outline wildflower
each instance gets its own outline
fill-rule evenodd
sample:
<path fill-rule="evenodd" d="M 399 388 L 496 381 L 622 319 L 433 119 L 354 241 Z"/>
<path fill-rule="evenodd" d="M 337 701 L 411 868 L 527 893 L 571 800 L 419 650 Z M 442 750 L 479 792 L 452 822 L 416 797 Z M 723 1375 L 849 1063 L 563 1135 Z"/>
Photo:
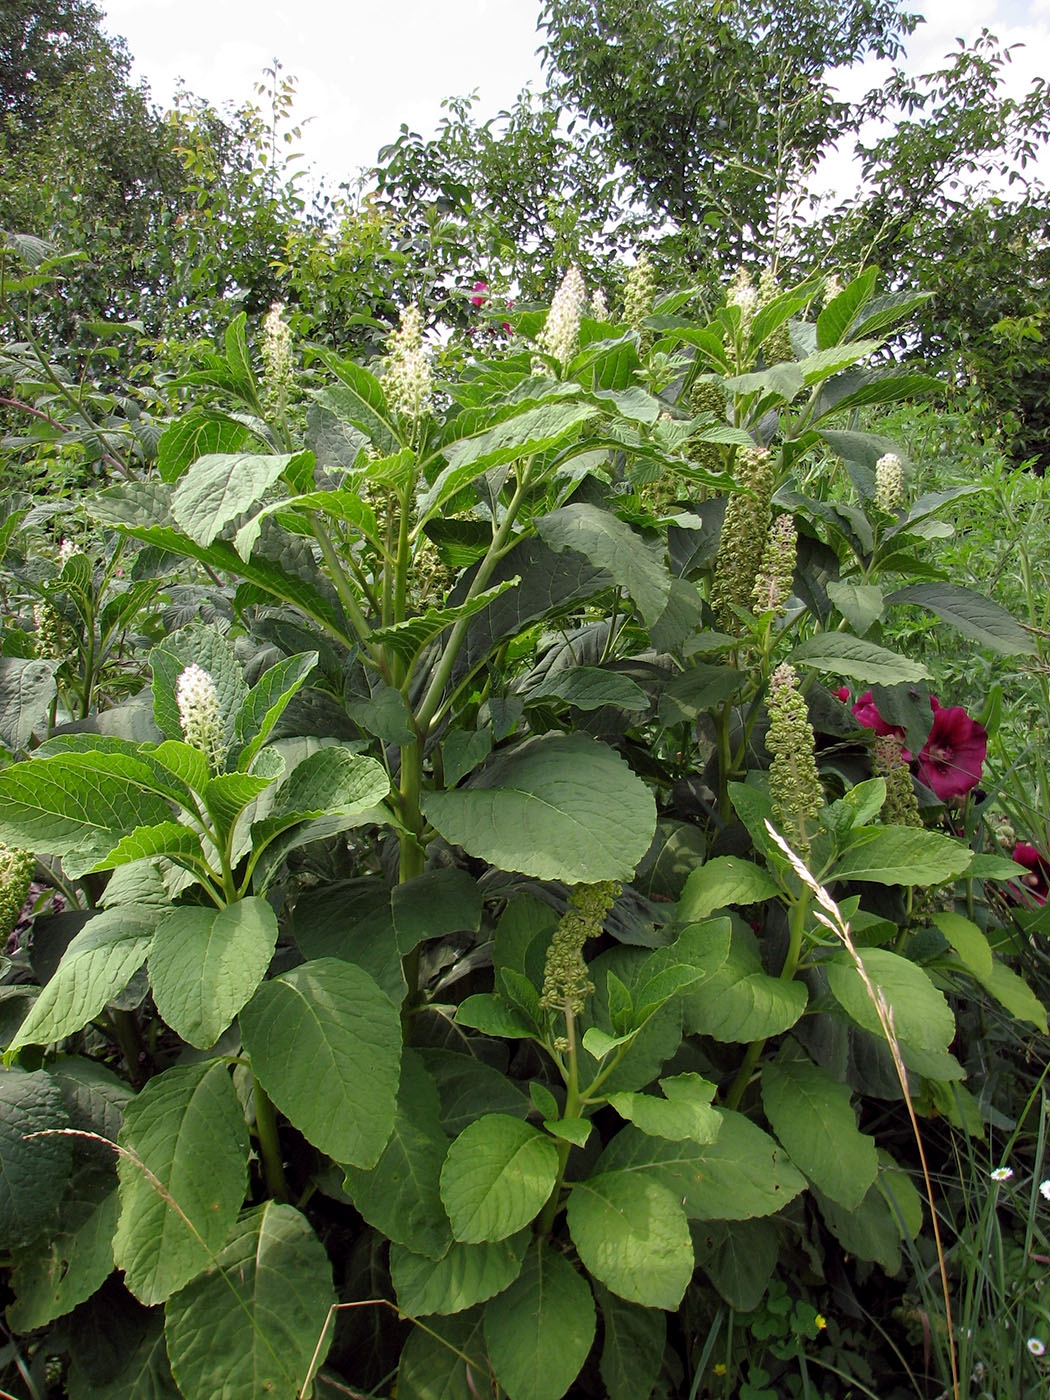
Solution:
<path fill-rule="evenodd" d="M 1030 1354 L 1035 1357 L 1042 1357 L 1046 1351 L 1046 1347 L 1044 1343 L 1040 1338 L 1034 1336 L 1027 1339 L 1026 1345 Z"/>
<path fill-rule="evenodd" d="M 62 568 L 73 556 L 77 552 L 76 547 L 73 541 L 67 537 L 63 537 L 60 543 L 59 550 L 59 563 Z"/>
<path fill-rule="evenodd" d="M 45 600 L 33 605 L 33 615 L 36 628 L 36 654 L 38 658 L 49 660 L 64 660 L 66 645 L 66 629 L 58 613 L 51 603 Z"/>
<path fill-rule="evenodd" d="M 770 522 L 770 504 L 775 486 L 776 460 L 768 450 L 755 448 L 741 451 L 738 458 L 738 484 L 746 489 L 732 495 L 727 504 L 711 593 L 711 603 L 719 625 L 725 630 L 738 630 L 735 608 L 750 609 Z"/>
<path fill-rule="evenodd" d="M 1027 873 L 1019 877 L 1027 899 L 1038 905 L 1045 905 L 1050 894 L 1050 860 L 1030 844 L 1017 842 L 1011 855 L 1014 862 L 1024 867 Z"/>
<path fill-rule="evenodd" d="M 285 308 L 283 303 L 274 301 L 263 323 L 263 333 L 260 350 L 265 373 L 263 399 L 267 409 L 274 417 L 281 418 L 286 411 L 293 378 L 292 369 L 292 338 L 290 328 L 283 318 Z"/>
<path fill-rule="evenodd" d="M 1005 1166 L 1001 1166 L 994 1169 L 990 1172 L 991 1181 L 1000 1182 L 1009 1180 L 1013 1177 L 1014 1173 L 1012 1168 Z"/>
<path fill-rule="evenodd" d="M 839 686 L 831 689 L 831 693 L 843 703 L 848 704 L 851 698 L 851 690 L 846 686 Z"/>
<path fill-rule="evenodd" d="M 870 689 L 852 705 L 852 712 L 862 726 L 873 729 L 878 736 L 893 735 L 903 739 L 905 731 L 901 727 L 890 724 L 883 720 L 874 702 L 872 691 Z M 910 755 L 905 751 L 906 759 L 910 761 Z"/>
<path fill-rule="evenodd" d="M 757 610 L 782 615 L 792 589 L 796 562 L 797 532 L 793 519 L 789 515 L 783 514 L 777 517 L 770 528 L 751 597 Z"/>
<path fill-rule="evenodd" d="M 891 452 L 880 457 L 875 465 L 876 503 L 878 509 L 888 514 L 895 514 L 903 499 L 903 472 L 901 460 L 897 454 Z"/>
<path fill-rule="evenodd" d="M 832 274 L 825 280 L 824 289 L 824 304 L 825 306 L 841 293 L 843 289 L 840 280 L 836 274 Z"/>
<path fill-rule="evenodd" d="M 967 793 L 980 781 L 989 736 L 983 726 L 971 718 L 961 706 L 941 707 L 936 697 L 931 695 L 930 702 L 934 713 L 933 724 L 925 744 L 918 756 L 920 778 L 943 803 Z"/>
<path fill-rule="evenodd" d="M 725 1363 L 719 1362 L 714 1364 L 713 1371 L 716 1376 L 723 1376 L 727 1374 L 727 1368 Z"/>
<path fill-rule="evenodd" d="M 601 288 L 597 288 L 591 298 L 591 312 L 592 318 L 598 321 L 605 322 L 609 320 L 610 310 L 604 292 Z"/>
<path fill-rule="evenodd" d="M 429 358 L 423 344 L 422 329 L 422 316 L 417 306 L 411 304 L 402 311 L 398 330 L 392 333 L 390 340 L 390 351 L 384 383 L 387 399 L 394 410 L 413 422 L 419 421 L 428 412 L 432 396 L 432 376 Z"/>
<path fill-rule="evenodd" d="M 825 1330 L 827 1326 L 826 1318 L 821 1314 L 818 1313 L 814 1320 L 815 1325 L 818 1331 Z"/>
<path fill-rule="evenodd" d="M 781 833 L 805 862 L 810 849 L 808 825 L 820 812 L 824 804 L 824 797 L 815 759 L 815 736 L 804 699 L 798 688 L 796 671 L 787 663 L 782 663 L 771 676 L 767 703 L 770 725 L 764 744 L 772 756 L 770 771 L 770 794 L 773 800 L 774 818 Z"/>
<path fill-rule="evenodd" d="M 0 939 L 5 939 L 15 926 L 30 889 L 31 878 L 35 865 L 34 853 L 25 850 L 8 848 L 0 842 Z"/>
<path fill-rule="evenodd" d="M 483 306 L 488 299 L 486 295 L 489 289 L 489 284 L 482 280 L 476 280 L 473 285 L 473 294 L 470 299 L 472 305 L 479 307 Z"/>
<path fill-rule="evenodd" d="M 1050 1179 L 1046 1179 L 1040 1183 L 1039 1190 L 1044 1199 L 1050 1202 Z"/>
<path fill-rule="evenodd" d="M 577 885 L 570 894 L 567 909 L 554 931 L 546 957 L 540 1006 L 552 1011 L 563 1011 L 567 1017 L 578 1015 L 583 1009 L 585 997 L 595 989 L 589 979 L 582 951 L 586 939 L 600 934 L 606 913 L 621 892 L 621 885 L 608 881 L 590 885 Z M 568 1041 L 560 1037 L 555 1043 L 555 1049 L 568 1050 Z"/>
<path fill-rule="evenodd" d="M 552 301 L 545 323 L 537 338 L 538 348 L 553 357 L 563 369 L 574 357 L 578 348 L 580 323 L 586 298 L 584 281 L 578 269 L 574 266 L 567 271 Z"/>
<path fill-rule="evenodd" d="M 211 768 L 218 771 L 225 756 L 225 750 L 217 690 L 212 675 L 193 662 L 179 674 L 176 689 L 176 700 L 182 732 L 186 743 L 204 753 Z"/>
<path fill-rule="evenodd" d="M 727 306 L 736 306 L 740 312 L 740 328 L 742 337 L 746 337 L 750 329 L 751 322 L 759 306 L 759 293 L 753 284 L 749 273 L 746 268 L 740 267 L 727 293 Z"/>

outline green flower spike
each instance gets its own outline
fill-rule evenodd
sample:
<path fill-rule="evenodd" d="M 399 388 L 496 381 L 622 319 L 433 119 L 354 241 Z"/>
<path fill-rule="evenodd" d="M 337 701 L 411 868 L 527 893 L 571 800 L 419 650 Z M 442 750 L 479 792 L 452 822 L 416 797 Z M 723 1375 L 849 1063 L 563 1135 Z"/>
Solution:
<path fill-rule="evenodd" d="M 601 933 L 605 916 L 621 892 L 621 884 L 607 880 L 596 884 L 575 886 L 569 897 L 568 907 L 554 931 L 546 958 L 540 1005 L 550 1011 L 563 1011 L 568 1015 L 580 1015 L 586 998 L 593 990 L 582 951 L 585 941 Z M 555 1048 L 564 1051 L 568 1050 L 568 1041 L 560 1037 L 555 1043 Z"/>
<path fill-rule="evenodd" d="M 824 805 L 824 796 L 815 759 L 815 737 L 804 698 L 798 690 L 797 675 L 789 663 L 782 663 L 771 676 L 767 701 L 770 725 L 765 744 L 772 757 L 770 772 L 770 790 L 777 827 L 805 863 L 809 856 L 811 827 Z"/>

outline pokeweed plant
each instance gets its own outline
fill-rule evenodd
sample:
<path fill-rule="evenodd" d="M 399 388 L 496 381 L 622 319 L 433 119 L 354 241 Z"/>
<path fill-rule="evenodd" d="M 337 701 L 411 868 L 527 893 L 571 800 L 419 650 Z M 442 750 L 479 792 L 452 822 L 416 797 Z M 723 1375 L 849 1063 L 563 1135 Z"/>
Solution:
<path fill-rule="evenodd" d="M 438 381 L 417 312 L 407 308 L 380 367 L 318 351 L 304 380 L 279 310 L 266 319 L 256 372 L 242 316 L 183 385 L 199 397 L 159 438 L 156 473 L 103 490 L 89 508 L 104 528 L 233 583 L 230 635 L 195 623 L 158 642 L 149 655 L 154 732 L 122 737 L 119 705 L 106 732 L 56 733 L 0 773 L 0 841 L 58 859 L 89 905 L 67 945 L 36 961 L 41 990 L 7 1040 L 0 1223 L 27 1360 L 68 1356 L 69 1395 L 299 1396 L 344 1382 L 380 1390 L 395 1366 L 399 1400 L 487 1389 L 515 1400 L 670 1395 L 701 1354 L 666 1325 L 668 1312 L 754 1311 L 787 1253 L 811 1237 L 894 1272 L 923 1219 L 922 1201 L 872 1108 L 902 1093 L 881 1032 L 890 1015 L 915 1104 L 980 1134 L 980 1112 L 960 1082 L 950 993 L 985 994 L 1045 1032 L 1046 1012 L 988 941 L 984 882 L 1016 879 L 1020 868 L 933 828 L 947 808 L 914 785 L 903 751 L 919 752 L 932 726 L 923 668 L 880 643 L 886 608 L 922 604 L 984 644 L 1024 651 L 1029 639 L 1002 609 L 926 575 L 920 546 L 951 494 L 904 505 L 904 467 L 891 442 L 841 425 L 860 406 L 908 397 L 930 381 L 867 364 L 915 298 L 874 296 L 874 271 L 842 287 L 736 282 L 713 320 L 693 319 L 689 291 L 654 301 L 643 264 L 620 321 L 587 318 L 581 278 L 570 272 L 549 310 L 514 311 L 514 341 Z M 863 727 L 819 677 L 865 684 L 903 741 L 874 757 Z M 860 948 L 861 967 L 829 929 L 772 828 L 836 896 Z M 812 458 L 849 476 L 857 501 L 833 505 L 804 491 Z"/>

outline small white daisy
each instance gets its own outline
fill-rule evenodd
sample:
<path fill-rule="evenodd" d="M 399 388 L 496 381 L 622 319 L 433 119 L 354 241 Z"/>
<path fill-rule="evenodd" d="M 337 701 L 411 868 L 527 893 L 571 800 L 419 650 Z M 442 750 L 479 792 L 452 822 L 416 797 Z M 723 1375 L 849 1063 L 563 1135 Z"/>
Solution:
<path fill-rule="evenodd" d="M 1043 1341 L 1039 1338 L 1034 1336 L 1027 1339 L 1027 1348 L 1033 1357 L 1042 1357 L 1046 1351 L 1046 1347 Z"/>
<path fill-rule="evenodd" d="M 1040 1183 L 1039 1190 L 1042 1196 L 1050 1203 L 1050 1179 L 1046 1179 Z"/>
<path fill-rule="evenodd" d="M 1005 1166 L 1001 1166 L 991 1171 L 990 1175 L 992 1180 L 996 1182 L 1000 1182 L 1008 1180 L 1014 1176 L 1013 1169 Z"/>

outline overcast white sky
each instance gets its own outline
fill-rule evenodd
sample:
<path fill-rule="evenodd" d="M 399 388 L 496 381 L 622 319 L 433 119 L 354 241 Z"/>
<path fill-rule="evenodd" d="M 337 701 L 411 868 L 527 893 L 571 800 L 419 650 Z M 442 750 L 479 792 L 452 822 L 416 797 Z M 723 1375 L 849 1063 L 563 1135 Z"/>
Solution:
<path fill-rule="evenodd" d="M 178 80 L 217 105 L 250 99 L 263 70 L 276 57 L 298 80 L 297 118 L 305 120 L 302 147 L 312 165 L 336 184 L 372 164 L 380 146 L 394 139 L 402 122 L 425 135 L 432 134 L 442 115 L 442 98 L 479 91 L 478 113 L 485 118 L 510 105 L 523 85 L 542 82 L 536 28 L 541 0 L 302 0 L 100 0 L 110 33 L 124 35 L 135 60 L 135 76 L 147 78 L 157 103 L 169 105 Z M 1012 64 L 1012 86 L 1022 92 L 1036 75 L 1050 71 L 1050 0 L 912 0 L 906 7 L 927 15 L 911 42 L 908 67 L 918 72 L 935 66 L 959 36 L 970 39 L 987 26 L 1004 42 L 1026 44 Z M 873 70 L 859 87 L 866 90 L 880 75 Z"/>

